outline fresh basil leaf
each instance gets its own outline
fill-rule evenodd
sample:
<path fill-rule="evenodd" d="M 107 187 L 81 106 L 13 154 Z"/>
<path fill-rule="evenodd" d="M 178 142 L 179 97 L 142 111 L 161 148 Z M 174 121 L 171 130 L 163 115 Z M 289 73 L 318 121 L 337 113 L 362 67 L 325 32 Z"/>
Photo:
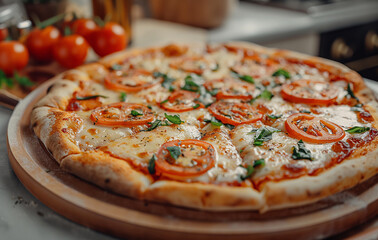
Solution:
<path fill-rule="evenodd" d="M 16 72 L 15 72 L 13 77 L 14 81 L 18 83 L 20 86 L 25 87 L 30 87 L 34 85 L 35 83 L 32 82 L 29 78 L 25 76 L 21 76 Z"/>
<path fill-rule="evenodd" d="M 288 79 L 292 77 L 291 76 L 289 72 L 284 69 L 280 68 L 282 69 L 279 69 L 275 72 L 271 75 L 273 76 L 276 77 L 278 76 L 282 76 L 286 78 L 284 79 Z"/>
<path fill-rule="evenodd" d="M 166 116 L 167 120 L 174 124 L 180 124 L 185 122 L 181 120 L 179 115 L 169 115 L 165 113 L 165 118 Z"/>
<path fill-rule="evenodd" d="M 223 125 L 223 123 L 218 120 L 214 117 L 211 117 L 211 119 L 205 119 L 204 122 L 209 123 L 210 123 L 214 126 L 219 127 Z"/>
<path fill-rule="evenodd" d="M 270 114 L 268 115 L 267 116 L 271 119 L 278 119 L 282 117 L 282 114 L 278 115 Z"/>
<path fill-rule="evenodd" d="M 192 76 L 194 75 L 188 75 L 185 79 L 185 84 L 181 89 L 194 92 L 199 92 L 200 89 L 200 85 L 195 82 L 195 77 Z"/>
<path fill-rule="evenodd" d="M 363 112 L 364 110 L 363 108 L 363 104 L 356 104 L 355 106 L 351 107 L 351 111 L 358 112 Z"/>
<path fill-rule="evenodd" d="M 253 77 L 248 75 L 242 75 L 233 70 L 231 70 L 234 75 L 241 80 L 249 83 L 253 84 L 255 83 Z"/>
<path fill-rule="evenodd" d="M 265 166 L 265 160 L 263 159 L 257 159 L 259 160 L 255 160 L 253 166 L 255 168 L 259 166 Z"/>
<path fill-rule="evenodd" d="M 11 78 L 8 78 L 4 72 L 0 69 L 0 88 L 2 88 L 2 84 L 5 83 L 7 87 L 11 88 L 12 86 L 13 88 L 14 84 Z"/>
<path fill-rule="evenodd" d="M 160 104 L 164 104 L 164 103 L 168 102 L 168 99 L 161 101 Z"/>
<path fill-rule="evenodd" d="M 160 120 L 155 120 L 154 122 L 150 123 L 148 123 L 152 125 L 145 130 L 143 131 L 151 131 L 158 127 L 159 126 L 161 126 L 161 122 L 163 121 Z"/>
<path fill-rule="evenodd" d="M 173 91 L 174 89 L 174 88 L 171 84 L 177 79 L 169 77 L 168 75 L 160 72 L 153 72 L 153 77 L 156 78 L 162 77 L 163 79 L 162 86 L 165 88 L 171 90 L 169 91 Z"/>
<path fill-rule="evenodd" d="M 155 169 L 155 165 L 156 157 L 154 153 L 153 155 L 149 161 L 148 166 L 148 170 L 150 174 L 155 174 L 156 170 Z"/>
<path fill-rule="evenodd" d="M 370 130 L 370 127 L 363 127 L 359 126 L 355 126 L 346 130 L 345 131 L 352 134 L 357 133 L 362 133 L 366 132 Z"/>
<path fill-rule="evenodd" d="M 135 110 L 131 110 L 131 115 L 134 116 L 140 116 L 144 114 L 142 113 L 141 113 Z"/>
<path fill-rule="evenodd" d="M 169 152 L 171 157 L 175 160 L 177 160 L 181 154 L 181 150 L 179 146 L 170 146 L 172 147 L 167 147 L 167 149 Z"/>
<path fill-rule="evenodd" d="M 348 83 L 347 89 L 347 93 L 346 97 L 351 98 L 353 98 L 357 100 L 357 102 L 359 102 L 361 101 L 357 98 L 359 97 L 356 97 L 351 87 L 351 83 Z"/>
<path fill-rule="evenodd" d="M 301 113 L 306 113 L 311 114 L 311 111 L 307 110 L 308 109 L 304 109 L 299 111 Z"/>
<path fill-rule="evenodd" d="M 108 98 L 107 96 L 99 95 L 90 95 L 92 96 L 78 97 L 77 95 L 76 100 L 88 100 L 93 99 L 98 97 L 107 98 Z"/>
<path fill-rule="evenodd" d="M 122 70 L 122 65 L 118 64 L 113 64 L 111 67 L 111 69 L 115 71 Z"/>
<path fill-rule="evenodd" d="M 253 165 L 249 165 L 249 164 L 245 167 L 241 165 L 241 167 L 244 167 L 247 171 L 246 175 L 244 176 L 240 176 L 241 180 L 243 181 L 251 177 L 254 172 L 255 172 L 255 168 L 260 166 L 264 166 L 265 164 L 265 160 L 263 159 L 258 159 L 253 162 Z"/>
<path fill-rule="evenodd" d="M 125 92 L 121 92 L 120 95 L 120 100 L 121 102 L 125 102 L 126 100 L 127 94 Z"/>
<path fill-rule="evenodd" d="M 200 103 L 199 105 L 198 103 L 194 105 L 193 108 L 194 109 L 196 109 L 200 107 Z"/>
<path fill-rule="evenodd" d="M 278 132 L 282 131 L 281 130 L 268 126 L 264 126 L 257 129 L 252 129 L 250 133 L 255 133 L 254 142 L 252 143 L 256 146 L 262 146 L 263 144 L 263 142 L 271 140 L 272 138 L 273 133 Z"/>
<path fill-rule="evenodd" d="M 312 160 L 311 151 L 305 147 L 305 145 L 303 141 L 301 140 L 297 143 L 298 147 L 294 146 L 293 148 L 293 152 L 292 157 L 294 160 L 298 160 L 305 159 Z"/>
<path fill-rule="evenodd" d="M 231 130 L 232 130 L 236 127 L 234 125 L 228 124 L 223 124 L 224 126 Z"/>
<path fill-rule="evenodd" d="M 254 171 L 254 169 L 253 165 L 249 165 L 249 163 L 246 167 L 242 166 L 243 167 L 247 170 L 247 172 L 245 176 L 240 176 L 240 179 L 243 181 L 251 177 Z"/>
<path fill-rule="evenodd" d="M 274 96 L 269 90 L 265 89 L 264 89 L 260 95 L 262 96 L 260 97 L 267 100 L 271 100 Z"/>

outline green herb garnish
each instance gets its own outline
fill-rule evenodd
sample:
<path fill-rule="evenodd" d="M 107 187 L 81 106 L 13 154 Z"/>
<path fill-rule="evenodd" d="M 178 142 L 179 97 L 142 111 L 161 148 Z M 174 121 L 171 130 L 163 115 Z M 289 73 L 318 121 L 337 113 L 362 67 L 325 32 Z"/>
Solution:
<path fill-rule="evenodd" d="M 264 166 L 265 164 L 265 160 L 263 159 L 258 159 L 260 160 L 255 160 L 253 163 L 253 165 L 249 165 L 249 163 L 246 167 L 242 166 L 240 167 L 244 167 L 247 171 L 246 175 L 244 176 L 240 176 L 240 179 L 243 181 L 251 177 L 254 172 L 256 167 L 260 166 Z"/>
<path fill-rule="evenodd" d="M 248 134 L 255 133 L 254 142 L 253 141 L 254 146 L 262 146 L 263 144 L 263 142 L 271 140 L 272 138 L 273 133 L 278 132 L 282 131 L 281 130 L 268 126 L 263 126 L 258 129 L 254 129 Z"/>
<path fill-rule="evenodd" d="M 140 116 L 144 114 L 142 113 L 141 113 L 135 110 L 131 110 L 131 115 L 134 116 Z"/>
<path fill-rule="evenodd" d="M 108 98 L 107 96 L 101 95 L 92 95 L 90 96 L 81 97 L 77 96 L 76 99 L 77 100 L 88 100 L 100 97 L 104 98 Z"/>
<path fill-rule="evenodd" d="M 359 101 L 358 96 L 357 98 L 352 90 L 351 85 L 349 82 L 347 88 L 347 93 L 346 97 L 348 97 L 353 98 L 357 100 L 357 102 L 360 102 L 360 99 Z"/>
<path fill-rule="evenodd" d="M 278 76 L 282 76 L 286 78 L 284 79 L 288 79 L 292 77 L 291 76 L 289 72 L 284 69 L 280 68 L 282 69 L 279 69 L 272 74 L 272 76 L 276 77 Z"/>
<path fill-rule="evenodd" d="M 253 77 L 248 75 L 242 75 L 238 73 L 235 71 L 231 70 L 234 75 L 241 80 L 249 83 L 253 84 L 255 83 Z"/>
<path fill-rule="evenodd" d="M 175 88 L 171 85 L 176 79 L 170 77 L 166 74 L 159 72 L 154 72 L 153 74 L 154 78 L 157 78 L 162 77 L 163 79 L 162 86 L 165 88 L 170 90 L 171 91 L 175 90 L 173 89 Z"/>
<path fill-rule="evenodd" d="M 200 85 L 196 83 L 196 79 L 199 79 L 194 76 L 197 76 L 192 74 L 185 77 L 185 84 L 181 89 L 194 92 L 199 92 L 200 88 Z"/>
<path fill-rule="evenodd" d="M 211 69 L 214 73 L 216 71 L 219 70 L 219 66 L 220 67 L 218 63 L 216 63 L 215 67 Z"/>
<path fill-rule="evenodd" d="M 148 166 L 148 170 L 150 174 L 155 174 L 156 170 L 155 169 L 155 165 L 156 157 L 154 153 L 153 155 L 149 161 Z"/>
<path fill-rule="evenodd" d="M 29 78 L 25 76 L 21 76 L 16 72 L 14 72 L 13 78 L 15 82 L 17 82 L 20 86 L 25 87 L 30 87 L 34 85 L 34 84 Z"/>
<path fill-rule="evenodd" d="M 172 147 L 167 147 L 167 149 L 169 152 L 171 157 L 175 160 L 179 159 L 178 158 L 181 154 L 181 150 L 179 146 L 170 146 Z"/>
<path fill-rule="evenodd" d="M 219 127 L 223 125 L 223 123 L 218 120 L 214 117 L 211 117 L 211 119 L 205 119 L 204 122 L 209 123 L 210 123 L 214 126 Z"/>
<path fill-rule="evenodd" d="M 301 113 L 306 113 L 311 114 L 311 111 L 307 110 L 308 109 L 304 109 L 299 111 Z"/>
<path fill-rule="evenodd" d="M 161 126 L 161 122 L 163 121 L 160 120 L 155 120 L 154 122 L 150 123 L 148 123 L 152 125 L 145 130 L 143 131 L 151 131 L 158 127 L 159 126 Z"/>
<path fill-rule="evenodd" d="M 351 107 L 351 111 L 358 112 L 363 112 L 364 110 L 363 108 L 363 104 L 356 104 L 355 106 Z"/>
<path fill-rule="evenodd" d="M 120 100 L 121 102 L 125 102 L 126 100 L 127 94 L 125 92 L 121 92 L 120 95 Z"/>
<path fill-rule="evenodd" d="M 194 105 L 193 108 L 194 109 L 196 109 L 200 107 L 200 103 L 199 105 L 198 103 Z"/>
<path fill-rule="evenodd" d="M 160 104 L 164 104 L 164 103 L 168 102 L 168 99 L 161 101 Z"/>
<path fill-rule="evenodd" d="M 362 133 L 366 132 L 370 130 L 370 127 L 363 127 L 359 126 L 355 126 L 346 130 L 345 131 L 352 134 L 358 133 Z"/>
<path fill-rule="evenodd" d="M 180 124 L 185 122 L 181 120 L 179 115 L 169 115 L 165 113 L 165 118 L 166 116 L 167 120 L 174 124 Z"/>
<path fill-rule="evenodd" d="M 294 160 L 298 160 L 305 159 L 312 160 L 311 151 L 305 147 L 305 145 L 303 141 L 301 140 L 297 143 L 298 147 L 294 146 L 293 147 L 293 152 L 292 157 Z"/>
<path fill-rule="evenodd" d="M 282 114 L 278 115 L 270 114 L 268 115 L 267 116 L 271 119 L 278 119 L 282 117 Z"/>
<path fill-rule="evenodd" d="M 7 87 L 11 88 L 12 86 L 13 88 L 14 84 L 11 78 L 8 78 L 2 70 L 0 68 L 0 88 L 2 88 L 3 83 L 5 83 Z"/>

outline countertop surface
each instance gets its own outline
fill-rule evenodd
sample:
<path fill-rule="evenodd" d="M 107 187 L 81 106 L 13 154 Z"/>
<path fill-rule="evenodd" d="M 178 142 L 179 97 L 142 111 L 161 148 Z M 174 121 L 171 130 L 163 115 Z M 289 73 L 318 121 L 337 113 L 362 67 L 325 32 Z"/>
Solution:
<path fill-rule="evenodd" d="M 378 1 L 374 0 L 360 0 L 341 9 L 332 9 L 328 11 L 314 14 L 309 14 L 272 7 L 265 6 L 246 2 L 240 2 L 239 5 L 221 27 L 209 31 L 209 40 L 216 42 L 235 40 L 244 41 L 251 41 L 257 43 L 267 42 L 310 33 L 318 33 L 346 27 L 353 26 L 372 21 L 378 20 Z"/>
<path fill-rule="evenodd" d="M 6 138 L 8 122 L 13 111 L 0 106 L 0 207 L 0 239 L 12 240 L 27 239 L 45 240 L 82 239 L 94 240 L 99 239 L 115 239 L 113 238 L 92 230 L 70 221 L 56 213 L 47 207 L 32 195 L 25 188 L 14 173 L 10 165 L 7 153 Z M 378 83 L 369 80 L 368 86 L 378 93 Z M 376 220 L 372 225 L 377 227 L 378 223 Z"/>

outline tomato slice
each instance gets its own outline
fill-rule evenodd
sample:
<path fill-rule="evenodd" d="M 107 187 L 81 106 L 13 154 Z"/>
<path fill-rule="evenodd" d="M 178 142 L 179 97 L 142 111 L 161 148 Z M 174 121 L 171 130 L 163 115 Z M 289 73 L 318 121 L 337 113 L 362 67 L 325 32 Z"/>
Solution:
<path fill-rule="evenodd" d="M 156 156 L 157 158 L 155 164 L 157 173 L 167 177 L 174 178 L 191 177 L 195 177 L 199 176 L 203 174 L 209 170 L 214 167 L 216 158 L 215 150 L 213 146 L 209 143 L 204 141 L 191 139 L 187 140 L 176 140 L 167 142 L 162 145 L 159 150 Z M 181 153 L 176 160 L 174 159 L 167 148 L 176 146 L 180 148 Z"/>
<path fill-rule="evenodd" d="M 203 104 L 195 100 L 201 96 L 197 93 L 183 90 L 177 90 L 170 95 L 166 101 L 164 101 L 160 104 L 161 108 L 162 108 L 168 111 L 177 112 L 184 112 L 194 110 L 192 109 L 204 108 Z"/>
<path fill-rule="evenodd" d="M 118 127 L 124 127 L 140 125 L 145 124 L 154 120 L 154 116 L 152 111 L 144 105 L 141 104 L 120 102 L 97 108 L 92 113 L 90 117 L 94 124 L 99 125 Z M 141 115 L 131 114 L 136 112 Z"/>
<path fill-rule="evenodd" d="M 344 130 L 336 124 L 322 118 L 318 117 L 308 114 L 301 113 L 297 113 L 290 116 L 285 122 L 285 128 L 289 136 L 293 138 L 300 139 L 306 142 L 311 143 L 318 143 L 318 144 L 335 142 L 340 140 L 344 138 L 345 134 Z"/>
<path fill-rule="evenodd" d="M 79 98 L 83 98 L 91 96 L 91 94 L 89 94 L 84 91 L 82 92 L 74 92 L 73 97 L 70 99 L 66 108 L 67 111 L 84 111 L 94 109 L 102 106 L 102 102 L 100 100 L 100 96 L 83 100 L 77 99 Z"/>
<path fill-rule="evenodd" d="M 255 88 L 253 84 L 245 83 L 243 83 L 237 80 L 231 79 L 219 79 L 215 80 L 209 81 L 204 84 L 204 87 L 209 91 L 219 90 L 215 96 L 218 99 L 238 99 L 249 100 L 253 98 L 252 93 L 254 92 Z"/>
<path fill-rule="evenodd" d="M 208 109 L 218 120 L 225 124 L 230 124 L 236 126 L 242 124 L 252 123 L 260 120 L 263 116 L 258 110 L 247 103 L 240 103 L 220 101 L 215 103 L 211 105 Z"/>
<path fill-rule="evenodd" d="M 302 79 L 282 86 L 281 93 L 282 96 L 285 100 L 296 103 L 300 103 L 312 105 L 329 105 L 334 104 L 338 95 L 339 91 L 334 85 L 326 82 L 309 80 Z"/>
<path fill-rule="evenodd" d="M 162 77 L 155 78 L 151 72 L 141 69 L 131 70 L 126 72 L 122 71 L 116 71 L 109 74 L 105 77 L 104 85 L 109 89 L 131 93 L 140 91 L 144 89 L 149 88 L 163 81 Z"/>
<path fill-rule="evenodd" d="M 173 61 L 170 63 L 170 67 L 187 72 L 194 73 L 200 75 L 202 75 L 205 70 L 210 69 L 215 69 L 217 65 L 216 62 L 211 61 L 202 57 L 184 57 L 186 58 L 181 58 Z"/>

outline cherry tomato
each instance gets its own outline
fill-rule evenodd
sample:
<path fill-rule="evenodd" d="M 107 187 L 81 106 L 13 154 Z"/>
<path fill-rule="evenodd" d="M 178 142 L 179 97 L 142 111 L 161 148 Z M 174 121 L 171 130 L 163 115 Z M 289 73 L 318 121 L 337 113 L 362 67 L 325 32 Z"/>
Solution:
<path fill-rule="evenodd" d="M 7 28 L 0 28 L 0 41 L 2 41 L 6 39 L 8 35 L 8 31 Z"/>
<path fill-rule="evenodd" d="M 27 50 L 25 46 L 19 42 L 17 41 L 2 41 L 4 42 L 0 42 L 0 69 L 4 71 L 7 74 L 13 74 L 14 71 L 23 69 L 27 64 L 29 59 L 29 55 Z"/>
<path fill-rule="evenodd" d="M 212 114 L 220 121 L 225 124 L 230 124 L 236 126 L 242 124 L 252 123 L 260 120 L 263 116 L 260 111 L 253 107 L 247 103 L 240 103 L 220 101 L 213 104 L 208 108 L 211 114 Z"/>
<path fill-rule="evenodd" d="M 53 26 L 49 26 L 43 29 L 36 28 L 30 32 L 26 39 L 26 45 L 29 51 L 31 56 L 38 61 L 43 62 L 49 62 L 53 60 L 53 55 L 52 50 L 55 44 L 57 43 L 61 36 L 59 30 Z"/>
<path fill-rule="evenodd" d="M 255 88 L 253 84 L 245 83 L 242 82 L 238 80 L 230 79 L 219 79 L 215 80 L 209 81 L 204 84 L 204 87 L 209 91 L 218 91 L 215 96 L 218 99 L 240 99 L 249 100 L 253 98 L 252 93 L 254 92 Z"/>
<path fill-rule="evenodd" d="M 99 125 L 118 127 L 126 127 L 140 125 L 145 124 L 154 120 L 154 115 L 152 111 L 146 106 L 141 104 L 119 102 L 121 103 L 116 103 L 95 109 L 92 113 L 90 117 L 94 124 Z"/>
<path fill-rule="evenodd" d="M 156 155 L 157 159 L 155 163 L 156 169 L 157 174 L 161 174 L 164 176 L 169 177 L 175 179 L 179 179 L 183 177 L 195 177 L 199 176 L 203 174 L 209 170 L 214 167 L 216 158 L 215 150 L 213 146 L 209 143 L 204 141 L 196 140 L 188 139 L 190 140 L 176 140 L 167 142 L 162 145 Z M 181 154 L 175 160 L 172 156 L 169 151 L 170 147 L 179 147 Z"/>
<path fill-rule="evenodd" d="M 88 42 L 89 40 L 90 34 L 98 28 L 97 24 L 92 20 L 90 19 L 80 19 L 76 20 L 72 23 L 71 28 L 74 34 L 77 34 L 83 36 Z"/>
<path fill-rule="evenodd" d="M 107 88 L 114 90 L 128 92 L 137 92 L 142 90 L 153 86 L 163 81 L 162 77 L 155 78 L 151 72 L 141 69 L 131 70 L 126 72 L 120 71 L 116 71 L 109 74 L 105 77 L 104 84 Z"/>
<path fill-rule="evenodd" d="M 125 31 L 122 26 L 116 23 L 108 22 L 104 27 L 96 29 L 90 34 L 89 38 L 89 42 L 94 51 L 100 56 L 102 57 L 121 50 L 125 49 L 126 45 L 128 41 L 128 37 Z"/>
<path fill-rule="evenodd" d="M 53 49 L 53 53 L 55 60 L 59 62 L 63 66 L 67 68 L 73 68 L 83 64 L 87 56 L 89 46 L 85 39 L 78 35 L 69 35 L 71 36 L 66 36 L 60 39 L 55 45 Z"/>
<path fill-rule="evenodd" d="M 287 132 L 290 137 L 305 141 L 305 142 L 322 144 L 323 143 L 329 143 L 338 141 L 344 138 L 345 134 L 344 130 L 336 124 L 322 118 L 313 116 L 313 115 L 301 113 L 290 115 L 285 122 L 285 128 Z"/>
<path fill-rule="evenodd" d="M 204 106 L 203 104 L 195 100 L 201 96 L 197 93 L 183 90 L 179 90 L 174 92 L 173 92 L 166 101 L 163 101 L 160 106 L 164 109 L 168 111 L 175 112 L 184 112 L 193 110 L 199 108 L 203 108 Z"/>
<path fill-rule="evenodd" d="M 291 102 L 298 103 L 302 103 L 312 105 L 330 105 L 334 103 L 337 97 L 339 92 L 337 88 L 332 84 L 326 82 L 309 80 L 299 80 L 282 86 L 281 94 L 284 99 Z"/>

